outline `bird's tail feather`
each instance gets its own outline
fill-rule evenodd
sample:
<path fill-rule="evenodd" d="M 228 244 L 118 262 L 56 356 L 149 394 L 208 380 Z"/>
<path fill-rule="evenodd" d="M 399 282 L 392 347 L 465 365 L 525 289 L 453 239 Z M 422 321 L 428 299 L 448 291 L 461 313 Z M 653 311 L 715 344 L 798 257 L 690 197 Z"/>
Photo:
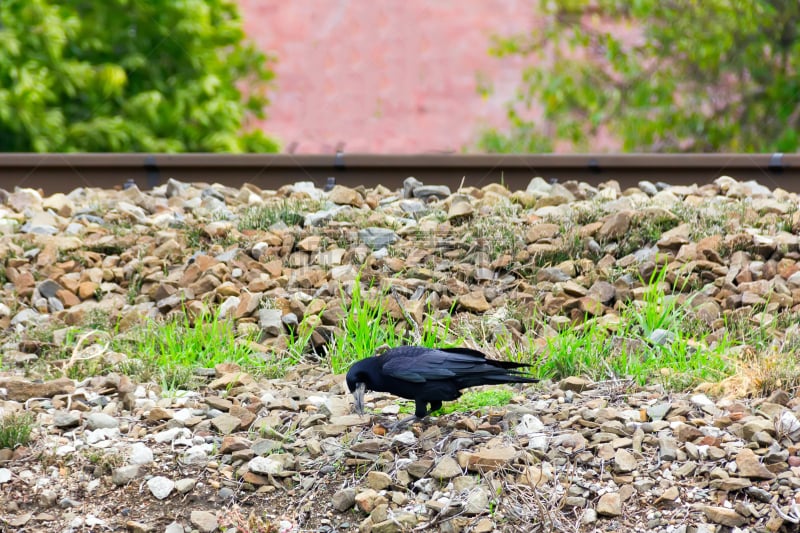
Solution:
<path fill-rule="evenodd" d="M 519 383 L 535 383 L 539 381 L 539 379 L 523 374 L 492 374 L 467 377 L 459 380 L 459 388 L 466 388 L 475 386 L 500 384 Z"/>

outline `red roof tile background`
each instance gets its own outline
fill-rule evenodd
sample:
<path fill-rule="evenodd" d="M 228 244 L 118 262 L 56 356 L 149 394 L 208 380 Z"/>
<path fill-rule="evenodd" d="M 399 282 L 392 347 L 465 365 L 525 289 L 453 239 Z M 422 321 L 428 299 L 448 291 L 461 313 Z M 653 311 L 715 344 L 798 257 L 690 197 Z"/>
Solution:
<path fill-rule="evenodd" d="M 504 103 L 513 96 L 523 65 L 519 58 L 498 59 L 488 55 L 491 34 L 507 34 L 532 28 L 536 18 L 533 1 L 525 0 L 238 0 L 248 36 L 263 50 L 276 54 L 276 87 L 263 129 L 281 140 L 285 151 L 293 142 L 297 153 L 333 153 L 339 144 L 349 153 L 412 153 L 475 150 L 474 145 L 482 125 L 502 125 L 505 115 Z M 486 99 L 477 93 L 478 72 L 492 82 L 493 94 Z"/>

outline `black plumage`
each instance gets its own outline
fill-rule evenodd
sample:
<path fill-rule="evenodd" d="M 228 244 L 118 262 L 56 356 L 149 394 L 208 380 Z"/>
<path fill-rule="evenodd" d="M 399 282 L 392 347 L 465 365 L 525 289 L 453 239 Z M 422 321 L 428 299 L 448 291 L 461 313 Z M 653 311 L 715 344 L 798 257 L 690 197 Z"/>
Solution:
<path fill-rule="evenodd" d="M 462 389 L 482 385 L 513 383 L 532 383 L 538 381 L 518 369 L 531 365 L 520 363 L 487 359 L 481 351 L 467 348 L 429 348 L 417 346 L 403 346 L 391 349 L 380 355 L 357 361 L 349 370 L 346 377 L 348 388 L 354 396 L 356 411 L 363 412 L 363 396 L 365 390 L 389 393 L 415 401 L 415 417 L 420 419 L 441 407 L 443 401 L 452 401 L 460 397 Z"/>

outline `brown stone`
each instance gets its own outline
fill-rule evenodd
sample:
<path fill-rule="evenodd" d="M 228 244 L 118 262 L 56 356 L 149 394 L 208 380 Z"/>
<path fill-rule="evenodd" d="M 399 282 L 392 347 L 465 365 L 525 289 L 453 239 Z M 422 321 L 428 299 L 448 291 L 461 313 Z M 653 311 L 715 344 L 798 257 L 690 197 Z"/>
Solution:
<path fill-rule="evenodd" d="M 97 283 L 89 281 L 87 282 L 83 282 L 79 284 L 77 289 L 78 297 L 82 300 L 93 298 L 100 287 Z"/>
<path fill-rule="evenodd" d="M 236 417 L 240 420 L 240 426 L 242 429 L 246 429 L 250 427 L 256 419 L 256 415 L 244 407 L 237 405 L 232 405 L 229 410 L 229 414 Z"/>
<path fill-rule="evenodd" d="M 238 305 L 234 312 L 234 318 L 238 319 L 243 317 L 252 315 L 259 307 L 262 301 L 262 294 L 245 291 L 239 295 L 240 300 Z"/>
<path fill-rule="evenodd" d="M 457 458 L 459 465 L 464 468 L 474 471 L 486 471 L 495 470 L 511 462 L 517 455 L 517 450 L 513 447 L 510 446 L 506 447 L 488 448 L 474 452 L 469 452 L 463 451 L 458 453 Z"/>
<path fill-rule="evenodd" d="M 248 449 L 252 444 L 248 439 L 241 437 L 228 435 L 223 438 L 220 446 L 219 453 L 225 455 L 238 451 Z"/>
<path fill-rule="evenodd" d="M 224 375 L 216 379 L 209 383 L 209 388 L 216 390 L 226 389 L 230 387 L 234 387 L 252 384 L 254 381 L 253 377 L 244 372 L 234 373 L 233 372 Z"/>
<path fill-rule="evenodd" d="M 747 521 L 745 518 L 732 509 L 716 506 L 704 506 L 703 510 L 708 520 L 714 523 L 729 527 L 738 527 L 744 525 Z"/>
<path fill-rule="evenodd" d="M 704 436 L 704 434 L 697 428 L 687 424 L 680 424 L 675 431 L 675 434 L 678 440 L 682 442 L 693 441 Z"/>
<path fill-rule="evenodd" d="M 533 225 L 526 231 L 526 242 L 529 244 L 545 239 L 551 239 L 557 237 L 560 231 L 559 224 L 542 223 Z"/>
<path fill-rule="evenodd" d="M 476 290 L 460 296 L 458 298 L 459 305 L 465 309 L 472 312 L 482 313 L 491 309 L 491 305 L 488 303 L 482 290 Z"/>
<path fill-rule="evenodd" d="M 304 267 L 296 269 L 292 272 L 290 279 L 290 285 L 304 289 L 318 288 L 326 281 L 326 275 L 324 271 L 318 267 L 311 267 Z"/>
<path fill-rule="evenodd" d="M 153 251 L 153 255 L 160 258 L 176 258 L 180 256 L 183 251 L 183 247 L 174 239 L 169 239 L 159 246 Z"/>
<path fill-rule="evenodd" d="M 769 471 L 760 461 L 758 457 L 750 448 L 744 448 L 736 455 L 735 460 L 738 470 L 739 475 L 753 479 L 763 479 L 770 480 L 775 478 L 775 474 Z"/>
<path fill-rule="evenodd" d="M 625 236 L 630 226 L 631 220 L 631 216 L 629 212 L 625 211 L 621 211 L 610 216 L 606 219 L 596 234 L 596 238 L 603 240 L 617 240 Z"/>
<path fill-rule="evenodd" d="M 375 507 L 381 503 L 385 503 L 385 499 L 380 496 L 378 492 L 373 489 L 367 489 L 355 495 L 355 504 L 363 513 L 370 513 Z"/>
<path fill-rule="evenodd" d="M 318 235 L 312 235 L 303 239 L 296 245 L 298 250 L 304 252 L 314 252 L 318 251 L 321 247 L 322 238 Z"/>
<path fill-rule="evenodd" d="M 156 406 L 152 408 L 148 414 L 147 419 L 154 422 L 158 421 L 171 420 L 174 416 L 171 410 Z"/>
<path fill-rule="evenodd" d="M 474 209 L 472 205 L 467 201 L 460 201 L 452 203 L 448 211 L 448 215 L 447 216 L 448 220 L 453 220 L 454 222 L 458 219 L 462 219 L 471 217 L 474 213 Z"/>
<path fill-rule="evenodd" d="M 265 475 L 258 474 L 253 472 L 248 471 L 243 474 L 241 479 L 243 483 L 248 483 L 257 486 L 266 486 L 271 485 L 270 477 Z"/>
<path fill-rule="evenodd" d="M 622 513 L 622 501 L 619 493 L 612 492 L 610 493 L 606 493 L 601 496 L 597 504 L 596 511 L 599 515 L 606 516 L 620 516 Z"/>
<path fill-rule="evenodd" d="M 31 272 L 27 271 L 24 271 L 19 273 L 13 278 L 12 282 L 14 285 L 15 289 L 18 293 L 34 287 L 35 285 L 35 279 Z"/>
<path fill-rule="evenodd" d="M 216 277 L 212 275 L 204 275 L 195 282 L 189 285 L 189 289 L 195 294 L 199 296 L 203 295 L 212 291 L 221 284 L 221 281 Z"/>
<path fill-rule="evenodd" d="M 604 308 L 603 304 L 593 296 L 585 296 L 578 299 L 579 304 L 578 309 L 583 316 L 588 315 L 595 316 L 599 316 L 603 314 Z"/>
<path fill-rule="evenodd" d="M 363 205 L 363 198 L 356 190 L 340 185 L 336 185 L 328 194 L 328 200 L 339 205 L 350 205 L 356 207 Z"/>
<path fill-rule="evenodd" d="M 61 289 L 56 292 L 56 296 L 63 304 L 65 308 L 69 308 L 74 306 L 80 304 L 81 300 L 75 294 L 70 291 L 66 289 Z"/>
<path fill-rule="evenodd" d="M 271 278 L 276 278 L 281 276 L 283 272 L 283 262 L 278 259 L 270 261 L 264 263 L 264 268 L 267 274 L 269 274 Z"/>
<path fill-rule="evenodd" d="M 57 395 L 66 394 L 70 394 L 75 391 L 74 383 L 71 379 L 65 378 L 60 378 L 46 382 L 38 383 L 32 382 L 28 380 L 16 377 L 10 378 L 0 378 L 0 388 L 5 388 L 7 391 L 7 399 L 17 401 L 25 401 L 31 398 L 40 397 L 45 397 L 49 398 Z"/>

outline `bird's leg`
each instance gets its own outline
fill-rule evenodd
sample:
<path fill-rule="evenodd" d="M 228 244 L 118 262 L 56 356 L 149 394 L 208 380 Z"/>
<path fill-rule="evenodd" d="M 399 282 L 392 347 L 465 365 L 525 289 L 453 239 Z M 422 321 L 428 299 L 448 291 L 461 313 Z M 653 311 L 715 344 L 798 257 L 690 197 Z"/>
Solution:
<path fill-rule="evenodd" d="M 427 408 L 428 402 L 419 399 L 415 401 L 415 414 L 399 421 L 393 424 L 388 428 L 389 432 L 393 432 L 407 425 L 412 422 L 424 419 L 433 409 L 430 412 Z M 441 407 L 441 402 L 431 402 L 432 408 L 438 404 L 437 409 Z"/>
<path fill-rule="evenodd" d="M 389 426 L 388 431 L 390 433 L 398 430 L 402 428 L 410 423 L 420 420 L 422 420 L 415 415 L 410 416 L 400 420 Z"/>
<path fill-rule="evenodd" d="M 432 401 L 428 402 L 420 400 L 415 400 L 415 414 L 400 420 L 392 425 L 388 428 L 389 432 L 393 432 L 404 427 L 410 423 L 417 421 L 421 421 L 434 412 L 438 411 L 442 406 L 442 401 Z M 426 408 L 430 403 L 430 409 Z"/>

